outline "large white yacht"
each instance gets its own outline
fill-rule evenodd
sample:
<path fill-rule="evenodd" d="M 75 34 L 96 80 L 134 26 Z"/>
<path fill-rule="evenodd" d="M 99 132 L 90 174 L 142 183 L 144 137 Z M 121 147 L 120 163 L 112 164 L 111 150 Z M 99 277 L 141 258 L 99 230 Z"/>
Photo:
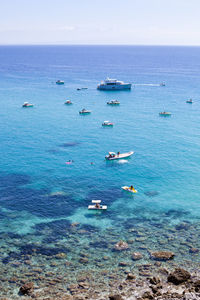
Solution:
<path fill-rule="evenodd" d="M 97 89 L 102 90 L 122 90 L 129 89 L 130 91 L 131 87 L 131 83 L 124 83 L 123 81 L 119 81 L 116 79 L 112 79 L 108 78 L 104 81 L 102 81 L 99 85 L 98 83 Z"/>

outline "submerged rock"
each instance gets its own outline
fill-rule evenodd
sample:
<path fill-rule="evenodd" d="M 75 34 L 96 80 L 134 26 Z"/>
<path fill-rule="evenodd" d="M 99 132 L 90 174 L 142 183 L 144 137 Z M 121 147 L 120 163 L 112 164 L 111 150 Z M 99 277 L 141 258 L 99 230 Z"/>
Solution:
<path fill-rule="evenodd" d="M 195 254 L 199 252 L 199 249 L 195 248 L 190 248 L 189 252 L 193 254 Z"/>
<path fill-rule="evenodd" d="M 124 299 L 120 296 L 122 295 L 117 294 L 115 295 L 111 295 L 109 296 L 109 300 L 122 300 Z"/>
<path fill-rule="evenodd" d="M 189 278 L 190 280 L 191 274 L 189 272 L 181 268 L 176 268 L 174 272 L 170 273 L 168 277 L 168 282 L 171 282 L 176 285 L 180 284 L 188 280 Z"/>
<path fill-rule="evenodd" d="M 134 260 L 139 260 L 143 258 L 143 255 L 139 252 L 134 252 L 132 255 L 132 260 L 133 260 L 136 261 Z"/>
<path fill-rule="evenodd" d="M 27 283 L 20 287 L 20 288 L 19 292 L 24 295 L 29 295 L 33 292 L 34 286 L 35 285 L 31 282 L 29 282 Z"/>
<path fill-rule="evenodd" d="M 126 279 L 128 280 L 132 280 L 136 279 L 136 276 L 134 274 L 130 273 L 129 272 Z"/>
<path fill-rule="evenodd" d="M 159 260 L 163 261 L 173 259 L 173 258 L 175 255 L 173 252 L 169 251 L 157 251 L 155 252 L 151 252 L 150 254 L 152 259 Z"/>
<path fill-rule="evenodd" d="M 123 241 L 118 241 L 120 242 L 116 243 L 114 249 L 118 251 L 120 251 L 125 250 L 129 248 L 128 243 L 127 243 Z"/>

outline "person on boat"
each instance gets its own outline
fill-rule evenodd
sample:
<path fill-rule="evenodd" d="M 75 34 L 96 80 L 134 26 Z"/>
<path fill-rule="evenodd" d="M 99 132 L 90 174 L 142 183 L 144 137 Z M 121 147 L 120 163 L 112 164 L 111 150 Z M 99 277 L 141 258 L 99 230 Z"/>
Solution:
<path fill-rule="evenodd" d="M 120 152 L 117 152 L 117 155 L 120 155 Z"/>
<path fill-rule="evenodd" d="M 134 189 L 132 185 L 130 186 L 130 190 L 133 190 Z"/>
<path fill-rule="evenodd" d="M 100 209 L 100 204 L 98 203 L 96 203 L 95 206 L 97 209 Z"/>

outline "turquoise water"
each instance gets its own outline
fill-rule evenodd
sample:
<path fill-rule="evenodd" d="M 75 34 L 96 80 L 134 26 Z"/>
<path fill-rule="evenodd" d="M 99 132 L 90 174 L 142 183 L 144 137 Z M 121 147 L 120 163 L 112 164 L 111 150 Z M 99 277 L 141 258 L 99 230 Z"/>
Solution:
<path fill-rule="evenodd" d="M 10 254 L 10 240 L 14 234 L 12 248 L 18 255 L 14 258 L 23 262 L 21 255 L 27 244 L 39 243 L 43 247 L 54 249 L 60 244 L 59 252 L 65 252 L 64 242 L 74 239 L 75 233 L 67 239 L 66 235 L 71 223 L 78 222 L 79 229 L 88 231 L 90 236 L 80 235 L 78 245 L 75 241 L 68 250 L 70 253 L 69 260 L 77 263 L 76 248 L 90 243 L 88 251 L 94 256 L 95 249 L 99 249 L 96 243 L 97 236 L 108 243 L 113 240 L 113 236 L 109 234 L 109 230 L 115 233 L 115 241 L 129 238 L 127 229 L 134 228 L 148 233 L 148 237 L 156 237 L 140 244 L 160 250 L 157 240 L 162 239 L 165 232 L 183 222 L 189 225 L 192 231 L 187 231 L 185 239 L 192 236 L 196 247 L 194 235 L 198 236 L 200 211 L 200 174 L 199 170 L 200 156 L 200 104 L 199 100 L 200 64 L 200 48 L 193 47 L 71 46 L 62 46 L 8 47 L 0 47 L 0 127 L 0 151 L 1 163 L 0 184 L 1 234 L 4 239 L 1 246 L 5 248 L 1 264 L 7 268 L 13 259 Z M 108 76 L 133 83 L 132 91 L 115 91 L 105 92 L 96 90 L 97 84 Z M 106 162 L 104 158 L 108 151 L 124 152 L 134 150 L 134 154 L 129 160 Z M 101 199 L 108 207 L 107 212 L 101 213 L 88 212 L 87 207 L 92 199 Z M 138 194 L 133 196 L 122 191 L 120 186 L 132 184 L 138 190 Z M 114 128 L 102 128 L 101 124 L 105 119 L 114 122 Z M 121 104 L 117 107 L 108 106 L 106 102 L 116 98 Z M 79 112 L 83 107 L 92 111 L 91 115 L 80 116 Z M 35 107 L 25 109 L 21 107 L 24 101 L 34 103 Z M 159 117 L 159 111 L 171 111 L 171 117 Z M 59 86 L 54 83 L 59 79 L 65 81 L 65 85 Z M 63 104 L 68 98 L 74 103 L 70 107 Z M 173 245 L 168 244 L 166 248 L 174 251 L 178 249 Z M 198 260 L 198 256 L 192 257 L 187 255 L 187 261 Z M 187 98 L 193 98 L 193 105 L 186 103 Z M 107 254 L 113 256 L 112 248 L 108 247 Z M 177 262 L 183 260 L 180 252 L 177 256 Z M 88 87 L 88 89 L 77 91 L 77 87 Z M 70 165 L 65 164 L 69 159 L 75 161 Z M 175 242 L 179 244 L 178 237 L 183 233 L 178 233 Z M 88 267 L 94 266 L 94 261 L 90 261 Z M 165 81 L 165 88 L 158 84 Z M 118 262 L 123 255 L 115 257 Z M 137 250 L 140 243 L 132 247 Z"/>

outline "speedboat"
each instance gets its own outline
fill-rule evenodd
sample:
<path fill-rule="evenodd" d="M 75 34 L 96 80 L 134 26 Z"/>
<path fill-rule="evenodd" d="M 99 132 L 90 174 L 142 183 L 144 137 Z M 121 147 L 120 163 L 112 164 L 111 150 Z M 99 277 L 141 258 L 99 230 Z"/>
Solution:
<path fill-rule="evenodd" d="M 70 100 L 67 100 L 64 104 L 70 105 L 73 104 Z"/>
<path fill-rule="evenodd" d="M 112 79 L 108 78 L 104 81 L 102 81 L 99 85 L 98 83 L 97 89 L 102 90 L 128 90 L 126 89 L 130 90 L 131 89 L 131 85 L 133 84 L 129 83 L 124 83 L 123 81 L 119 81 L 116 79 Z"/>
<path fill-rule="evenodd" d="M 160 85 L 161 86 L 165 86 L 166 85 L 165 82 L 161 82 Z"/>
<path fill-rule="evenodd" d="M 24 107 L 33 107 L 34 105 L 35 104 L 31 104 L 27 102 L 23 102 L 25 103 L 21 106 Z"/>
<path fill-rule="evenodd" d="M 193 101 L 190 97 L 190 99 L 186 101 L 186 103 L 190 103 L 191 105 L 193 102 Z"/>
<path fill-rule="evenodd" d="M 58 80 L 57 79 L 56 84 L 61 85 L 65 84 L 64 83 L 64 81 L 60 80 Z"/>
<path fill-rule="evenodd" d="M 108 160 L 114 160 L 126 158 L 130 157 L 134 152 L 135 151 L 130 151 L 126 153 L 122 153 L 122 155 L 119 151 L 118 153 L 113 152 L 109 152 L 109 154 L 105 156 L 105 159 Z"/>
<path fill-rule="evenodd" d="M 117 100 L 112 100 L 109 102 L 106 103 L 109 105 L 119 105 L 121 103 Z"/>
<path fill-rule="evenodd" d="M 90 111 L 85 109 L 81 109 L 83 110 L 79 111 L 79 114 L 90 114 L 92 112 Z"/>
<path fill-rule="evenodd" d="M 92 200 L 92 202 L 93 204 L 88 206 L 88 209 L 91 210 L 107 210 L 107 206 L 105 205 L 101 205 L 101 200 Z"/>
<path fill-rule="evenodd" d="M 128 192 L 135 193 L 137 193 L 137 191 L 133 186 L 127 187 L 129 186 L 123 186 L 122 189 Z"/>
<path fill-rule="evenodd" d="M 102 126 L 108 126 L 112 127 L 114 124 L 112 122 L 108 121 L 104 121 L 102 124 Z"/>
<path fill-rule="evenodd" d="M 159 115 L 162 116 L 171 116 L 171 112 L 169 112 L 163 111 L 165 112 L 160 112 Z"/>

